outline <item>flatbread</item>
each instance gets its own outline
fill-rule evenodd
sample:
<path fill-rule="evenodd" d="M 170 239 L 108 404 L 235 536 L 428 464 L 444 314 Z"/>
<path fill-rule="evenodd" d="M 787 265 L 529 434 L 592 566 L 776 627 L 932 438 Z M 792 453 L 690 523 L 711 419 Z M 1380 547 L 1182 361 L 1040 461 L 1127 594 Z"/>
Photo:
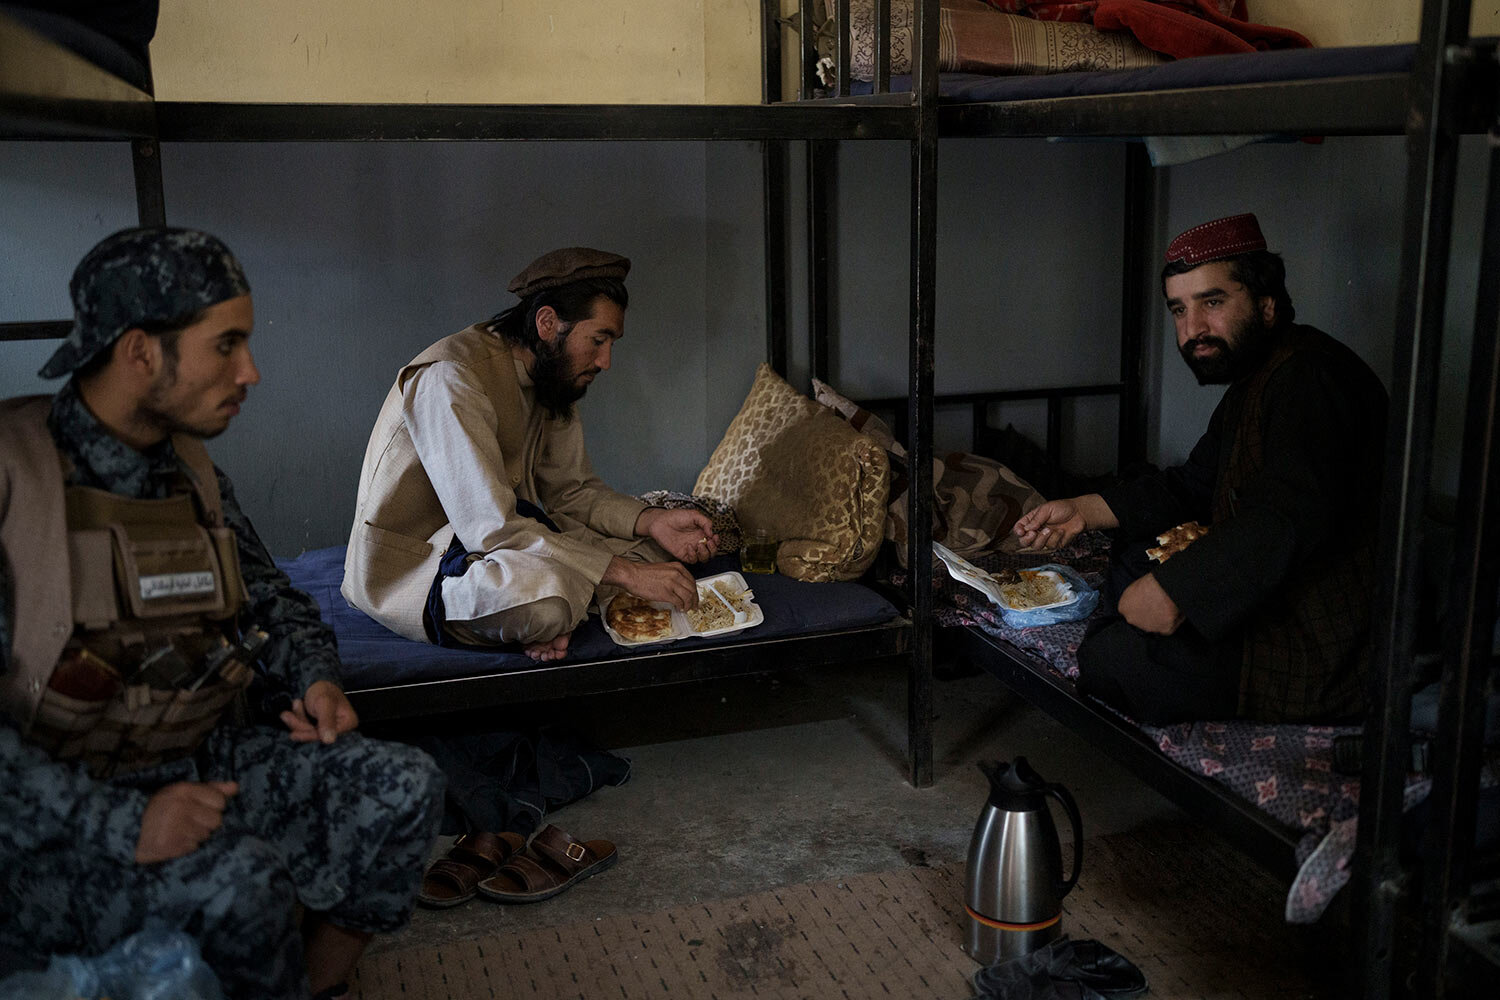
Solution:
<path fill-rule="evenodd" d="M 606 616 L 607 624 L 626 641 L 636 642 L 667 638 L 674 636 L 674 628 L 670 609 L 658 608 L 633 594 L 621 593 L 611 601 Z"/>
<path fill-rule="evenodd" d="M 1193 542 L 1205 536 L 1210 530 L 1198 522 L 1190 521 L 1175 527 L 1157 537 L 1159 547 L 1148 548 L 1146 552 L 1148 559 L 1163 563 L 1173 555 L 1183 550 Z"/>

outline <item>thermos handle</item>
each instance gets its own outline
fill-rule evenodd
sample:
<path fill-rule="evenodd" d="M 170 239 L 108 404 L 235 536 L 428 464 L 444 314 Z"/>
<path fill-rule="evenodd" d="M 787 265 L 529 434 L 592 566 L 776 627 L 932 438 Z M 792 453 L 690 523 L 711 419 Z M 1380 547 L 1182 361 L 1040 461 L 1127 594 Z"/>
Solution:
<path fill-rule="evenodd" d="M 1048 784 L 1045 788 L 1046 793 L 1056 798 L 1062 803 L 1070 818 L 1073 834 L 1073 866 L 1071 875 L 1066 881 L 1059 883 L 1059 897 L 1065 896 L 1076 884 L 1081 871 L 1083 844 L 1081 824 L 1081 816 L 1075 801 L 1065 787 L 1057 784 Z"/>

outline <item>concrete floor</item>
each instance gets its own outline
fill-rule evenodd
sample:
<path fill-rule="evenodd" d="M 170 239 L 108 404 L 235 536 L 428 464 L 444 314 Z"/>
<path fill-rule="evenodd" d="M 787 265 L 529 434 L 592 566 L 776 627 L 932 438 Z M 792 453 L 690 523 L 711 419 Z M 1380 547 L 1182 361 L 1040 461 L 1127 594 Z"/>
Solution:
<path fill-rule="evenodd" d="M 479 899 L 449 911 L 420 910 L 408 930 L 377 942 L 375 949 L 443 943 L 458 938 L 563 924 L 922 863 L 962 861 L 988 786 L 974 762 L 1025 755 L 1044 778 L 1064 784 L 1079 802 L 1086 839 L 1177 815 L 1175 807 L 1080 739 L 1011 695 L 985 674 L 936 683 L 936 782 L 920 791 L 907 784 L 905 766 L 905 674 L 900 668 L 847 666 L 617 694 L 529 707 L 527 721 L 554 719 L 634 761 L 632 779 L 549 815 L 549 819 L 578 838 L 614 840 L 622 858 L 615 867 L 544 903 L 507 907 Z"/>

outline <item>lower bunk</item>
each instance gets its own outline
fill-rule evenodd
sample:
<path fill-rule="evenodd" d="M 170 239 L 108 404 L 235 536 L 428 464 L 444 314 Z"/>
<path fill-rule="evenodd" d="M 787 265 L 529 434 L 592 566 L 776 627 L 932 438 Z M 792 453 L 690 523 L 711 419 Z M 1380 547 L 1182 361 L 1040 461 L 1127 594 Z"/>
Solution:
<path fill-rule="evenodd" d="M 1315 923 L 1350 877 L 1359 799 L 1357 763 L 1342 774 L 1336 758 L 1337 737 L 1360 735 L 1358 726 L 1279 725 L 1237 720 L 1195 722 L 1160 727 L 1139 725 L 1103 704 L 1076 694 L 1077 649 L 1097 611 L 1086 620 L 1026 628 L 1008 627 L 984 595 L 949 578 L 935 579 L 934 615 L 942 647 L 999 679 L 1006 687 L 1090 741 L 1186 811 L 1199 818 L 1290 885 L 1284 914 L 1290 923 Z M 1107 564 L 1108 540 L 1102 533 L 1088 532 L 1060 551 L 1037 556 L 988 555 L 970 560 L 987 572 L 1051 562 L 1069 564 L 1097 587 Z M 1409 777 L 1405 795 L 1408 809 L 1426 796 L 1432 780 L 1415 773 Z"/>
<path fill-rule="evenodd" d="M 911 646 L 911 623 L 893 603 L 872 588 L 856 583 L 804 583 L 777 574 L 746 575 L 766 619 L 753 629 L 713 638 L 689 638 L 662 645 L 623 647 L 613 642 L 594 613 L 574 632 L 567 659 L 538 664 L 522 653 L 495 649 L 445 648 L 399 637 L 347 603 L 341 592 L 345 548 L 338 546 L 308 551 L 295 558 L 277 561 L 296 587 L 310 593 L 336 634 L 348 696 L 365 721 L 396 719 L 852 661 L 896 661 L 905 659 Z M 735 556 L 722 556 L 693 568 L 701 578 L 741 568 Z"/>

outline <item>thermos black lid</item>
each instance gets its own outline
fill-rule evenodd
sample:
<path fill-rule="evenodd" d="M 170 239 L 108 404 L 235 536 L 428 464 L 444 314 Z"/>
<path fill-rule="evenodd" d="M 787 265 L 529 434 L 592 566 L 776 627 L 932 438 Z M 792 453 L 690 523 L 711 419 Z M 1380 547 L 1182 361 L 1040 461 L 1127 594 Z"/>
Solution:
<path fill-rule="evenodd" d="M 978 766 L 990 781 L 991 790 L 988 802 L 991 806 L 1008 811 L 1025 811 L 1045 808 L 1046 782 L 1029 764 L 1024 756 L 1019 756 L 1012 762 L 980 762 Z"/>

